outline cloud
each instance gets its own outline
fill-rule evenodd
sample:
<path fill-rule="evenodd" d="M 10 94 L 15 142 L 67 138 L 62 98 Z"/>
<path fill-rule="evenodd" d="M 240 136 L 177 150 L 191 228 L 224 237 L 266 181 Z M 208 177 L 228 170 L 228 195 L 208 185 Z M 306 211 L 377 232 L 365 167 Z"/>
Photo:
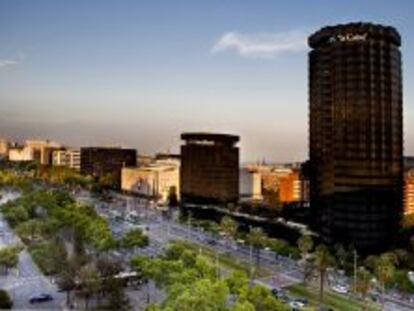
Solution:
<path fill-rule="evenodd" d="M 267 33 L 257 34 L 243 34 L 235 31 L 233 32 L 228 32 L 222 35 L 212 48 L 210 52 L 216 53 L 228 50 L 234 50 L 244 57 L 255 58 L 273 58 L 283 53 L 292 52 L 296 52 L 306 50 L 307 46 L 307 40 L 308 32 L 304 31 L 291 31 L 271 34 Z"/>
<path fill-rule="evenodd" d="M 19 62 L 17 60 L 9 59 L 0 59 L 0 68 L 4 68 L 2 67 L 17 65 Z"/>
<path fill-rule="evenodd" d="M 25 59 L 25 56 L 23 52 L 19 51 L 18 53 L 17 51 L 17 57 L 13 59 L 0 59 L 0 69 L 5 67 L 18 65 L 22 61 Z"/>

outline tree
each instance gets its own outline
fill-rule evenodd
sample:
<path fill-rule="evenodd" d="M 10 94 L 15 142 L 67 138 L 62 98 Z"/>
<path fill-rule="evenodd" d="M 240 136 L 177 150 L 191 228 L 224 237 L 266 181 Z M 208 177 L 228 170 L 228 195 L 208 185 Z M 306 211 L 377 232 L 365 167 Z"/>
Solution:
<path fill-rule="evenodd" d="M 243 301 L 236 301 L 236 302 L 232 310 L 233 311 L 256 311 L 256 309 L 253 304 L 245 300 Z"/>
<path fill-rule="evenodd" d="M 255 270 L 257 271 L 258 267 L 259 267 L 260 253 L 261 249 L 264 247 L 266 240 L 267 236 L 266 235 L 260 227 L 255 227 L 257 228 L 250 228 L 250 231 L 247 236 L 247 239 L 249 243 L 253 248 L 255 252 L 256 261 L 255 266 L 256 266 Z"/>
<path fill-rule="evenodd" d="M 76 281 L 79 270 L 81 266 L 81 259 L 76 256 L 71 256 L 67 261 L 65 269 L 62 269 L 58 276 L 57 283 L 58 287 L 63 291 L 66 292 L 66 305 L 69 306 L 71 305 L 70 295 L 72 291 L 76 288 Z"/>
<path fill-rule="evenodd" d="M 414 292 L 414 285 L 410 280 L 408 276 L 408 271 L 406 270 L 396 270 L 392 279 L 392 280 L 396 288 L 405 296 L 408 294 L 413 294 Z"/>
<path fill-rule="evenodd" d="M 173 243 L 169 244 L 167 249 L 165 253 L 165 258 L 169 260 L 177 260 L 181 257 L 182 253 L 186 250 L 186 248 L 182 243 L 176 242 L 177 243 Z"/>
<path fill-rule="evenodd" d="M 111 174 L 107 173 L 109 174 L 105 174 L 99 178 L 99 182 L 100 186 L 104 189 L 112 189 L 116 188 L 119 182 L 117 177 L 115 175 Z"/>
<path fill-rule="evenodd" d="M 124 248 L 128 248 L 129 249 L 137 247 L 144 247 L 148 245 L 149 241 L 148 236 L 144 235 L 141 229 L 137 228 L 129 231 L 123 236 L 120 242 L 120 246 Z"/>
<path fill-rule="evenodd" d="M 178 205 L 177 188 L 175 186 L 171 186 L 169 189 L 168 196 L 168 206 L 171 207 L 177 207 Z"/>
<path fill-rule="evenodd" d="M 7 207 L 2 209 L 5 217 L 8 222 L 12 228 L 18 224 L 28 220 L 29 216 L 27 210 L 22 206 L 13 206 L 10 208 Z"/>
<path fill-rule="evenodd" d="M 201 311 L 210 311 L 212 310 L 223 311 L 227 310 L 227 300 L 229 291 L 224 281 L 221 280 L 213 281 L 209 279 L 201 279 L 190 285 L 184 286 L 178 283 L 174 285 L 171 291 L 173 293 L 180 293 L 175 297 L 167 297 L 166 302 L 164 303 L 167 310 L 171 310 L 190 311 L 196 310 Z"/>
<path fill-rule="evenodd" d="M 298 240 L 297 242 L 299 250 L 301 251 L 303 263 L 304 265 L 303 282 L 306 287 L 307 281 L 311 273 L 311 267 L 308 260 L 308 256 L 313 247 L 313 240 L 311 236 L 307 234 L 306 235 L 302 235 Z"/>
<path fill-rule="evenodd" d="M 144 256 L 134 256 L 131 261 L 131 265 L 140 277 L 146 282 L 147 294 L 147 305 L 151 304 L 150 303 L 150 290 L 149 279 L 151 278 L 156 279 L 156 283 L 159 287 L 164 286 L 167 282 L 166 277 L 164 280 L 160 274 L 161 271 L 161 274 L 166 272 L 166 270 L 159 269 L 160 261 L 157 261 L 156 265 L 152 265 L 152 260 L 151 260 Z"/>
<path fill-rule="evenodd" d="M 385 293 L 386 285 L 391 279 L 394 275 L 396 269 L 395 266 L 397 263 L 397 259 L 394 253 L 384 253 L 379 256 L 371 256 L 367 258 L 367 265 L 371 267 L 380 285 L 382 294 L 382 305 L 385 302 L 384 297 Z"/>
<path fill-rule="evenodd" d="M 322 244 L 317 247 L 315 252 L 314 255 L 314 267 L 317 272 L 319 276 L 320 282 L 319 301 L 319 305 L 322 305 L 323 301 L 324 286 L 327 270 L 335 265 L 335 260 L 330 253 L 328 249 L 325 245 Z"/>
<path fill-rule="evenodd" d="M 81 297 L 85 300 L 85 309 L 88 309 L 89 302 L 92 297 L 99 291 L 100 286 L 100 282 L 97 271 L 96 267 L 92 264 L 87 265 L 82 267 L 79 272 L 79 286 L 80 288 L 78 294 Z"/>
<path fill-rule="evenodd" d="M 297 242 L 299 250 L 301 251 L 302 255 L 302 256 L 305 260 L 307 256 L 312 249 L 313 247 L 313 240 L 311 236 L 307 234 L 303 235 L 299 238 Z"/>
<path fill-rule="evenodd" d="M 101 279 L 100 291 L 98 294 L 98 299 L 100 295 L 106 296 L 113 291 L 117 291 L 118 284 L 112 284 L 118 281 L 113 277 L 122 271 L 122 263 L 119 261 L 106 258 L 99 258 L 96 262 L 96 266 L 98 274 Z"/>
<path fill-rule="evenodd" d="M 255 285 L 251 287 L 244 287 L 241 294 L 239 295 L 238 300 L 244 301 L 245 300 L 252 304 L 256 310 L 271 311 L 275 310 L 278 311 L 285 311 L 289 310 L 288 308 L 275 298 L 274 298 L 269 289 L 266 288 L 260 285 Z"/>
<path fill-rule="evenodd" d="M 19 258 L 19 254 L 22 249 L 18 246 L 10 246 L 6 247 L 3 247 L 0 251 L 0 266 L 2 266 L 5 273 L 7 274 L 9 269 L 16 267 L 18 263 Z"/>
<path fill-rule="evenodd" d="M 342 269 L 346 269 L 345 268 L 348 258 L 348 254 L 346 250 L 342 244 L 339 244 L 335 245 L 335 256 L 337 259 L 338 266 Z"/>
<path fill-rule="evenodd" d="M 367 297 L 372 287 L 372 276 L 368 270 L 364 267 L 360 267 L 357 272 L 356 292 L 358 292 L 361 296 L 364 302 L 364 309 L 368 308 L 367 307 Z"/>
<path fill-rule="evenodd" d="M 228 238 L 230 238 L 234 239 L 235 235 L 236 236 L 238 228 L 238 223 L 228 216 L 224 216 L 221 220 L 220 226 L 221 230 L 225 233 Z"/>
<path fill-rule="evenodd" d="M 248 286 L 248 276 L 244 272 L 236 270 L 226 278 L 226 281 L 229 288 L 231 294 L 235 295 L 239 295 L 241 290 L 242 289 Z"/>
<path fill-rule="evenodd" d="M 111 277 L 108 279 L 108 283 L 109 287 L 107 289 L 109 296 L 109 309 L 112 310 L 120 310 L 118 311 L 130 310 L 131 308 L 129 301 L 123 289 L 123 285 L 121 280 Z"/>
<path fill-rule="evenodd" d="M 0 289 L 0 308 L 1 310 L 6 309 L 12 309 L 13 303 L 13 302 L 7 291 L 3 289 Z"/>

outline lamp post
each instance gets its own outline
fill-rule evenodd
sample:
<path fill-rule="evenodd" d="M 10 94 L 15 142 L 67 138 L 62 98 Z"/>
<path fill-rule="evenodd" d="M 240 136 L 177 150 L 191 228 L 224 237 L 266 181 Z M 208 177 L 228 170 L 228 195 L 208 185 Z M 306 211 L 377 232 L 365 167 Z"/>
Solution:
<path fill-rule="evenodd" d="M 354 294 L 357 294 L 357 257 L 358 257 L 356 249 L 353 250 L 354 260 L 354 278 L 353 282 L 354 284 L 353 283 L 354 289 Z"/>

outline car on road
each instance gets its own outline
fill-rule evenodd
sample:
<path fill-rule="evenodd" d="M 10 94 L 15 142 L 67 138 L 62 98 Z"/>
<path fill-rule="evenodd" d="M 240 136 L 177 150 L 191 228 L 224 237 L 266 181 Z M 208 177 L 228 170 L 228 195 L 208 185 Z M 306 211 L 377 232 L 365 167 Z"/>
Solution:
<path fill-rule="evenodd" d="M 50 301 L 54 300 L 53 299 L 53 298 L 50 294 L 44 293 L 40 294 L 34 295 L 29 298 L 29 301 L 31 304 L 36 303 Z"/>
<path fill-rule="evenodd" d="M 283 290 L 278 288 L 273 288 L 271 291 L 273 296 L 279 300 L 285 303 L 286 303 L 290 300 L 286 292 L 286 291 Z"/>
<path fill-rule="evenodd" d="M 304 298 L 300 298 L 302 297 L 298 298 L 295 298 L 292 300 L 300 303 L 304 305 L 305 306 L 307 306 L 309 303 L 308 299 Z"/>
<path fill-rule="evenodd" d="M 337 284 L 332 287 L 332 290 L 337 293 L 343 294 L 347 294 L 349 291 L 349 287 L 345 285 Z"/>
<path fill-rule="evenodd" d="M 302 302 L 295 300 L 291 300 L 293 301 L 290 301 L 288 305 L 289 305 L 289 306 L 292 310 L 293 311 L 299 310 L 305 307 L 305 303 L 304 305 Z"/>

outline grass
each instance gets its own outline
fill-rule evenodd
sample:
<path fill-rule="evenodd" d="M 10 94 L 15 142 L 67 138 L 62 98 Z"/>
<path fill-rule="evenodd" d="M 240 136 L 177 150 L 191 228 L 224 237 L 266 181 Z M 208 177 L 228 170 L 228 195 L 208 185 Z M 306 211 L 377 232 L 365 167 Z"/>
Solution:
<path fill-rule="evenodd" d="M 336 311 L 358 311 L 363 310 L 363 303 L 358 300 L 331 292 L 325 291 L 323 301 L 325 306 L 331 308 Z M 314 287 L 306 287 L 302 284 L 296 284 L 286 288 L 292 296 L 298 296 L 303 297 L 308 299 L 311 305 L 317 306 L 319 301 L 319 289 Z M 369 306 L 366 310 L 375 311 L 380 310 L 379 305 L 373 305 L 371 302 Z"/>
<path fill-rule="evenodd" d="M 242 271 L 249 275 L 251 267 L 250 263 L 241 261 L 233 256 L 225 253 L 219 253 L 217 259 L 216 251 L 209 247 L 199 244 L 181 240 L 179 241 L 175 241 L 172 243 L 179 243 L 192 251 L 200 253 L 214 263 L 218 259 L 220 265 L 223 269 L 239 271 Z M 256 273 L 255 277 L 265 277 L 271 275 L 271 270 L 261 267 L 260 266 Z"/>

